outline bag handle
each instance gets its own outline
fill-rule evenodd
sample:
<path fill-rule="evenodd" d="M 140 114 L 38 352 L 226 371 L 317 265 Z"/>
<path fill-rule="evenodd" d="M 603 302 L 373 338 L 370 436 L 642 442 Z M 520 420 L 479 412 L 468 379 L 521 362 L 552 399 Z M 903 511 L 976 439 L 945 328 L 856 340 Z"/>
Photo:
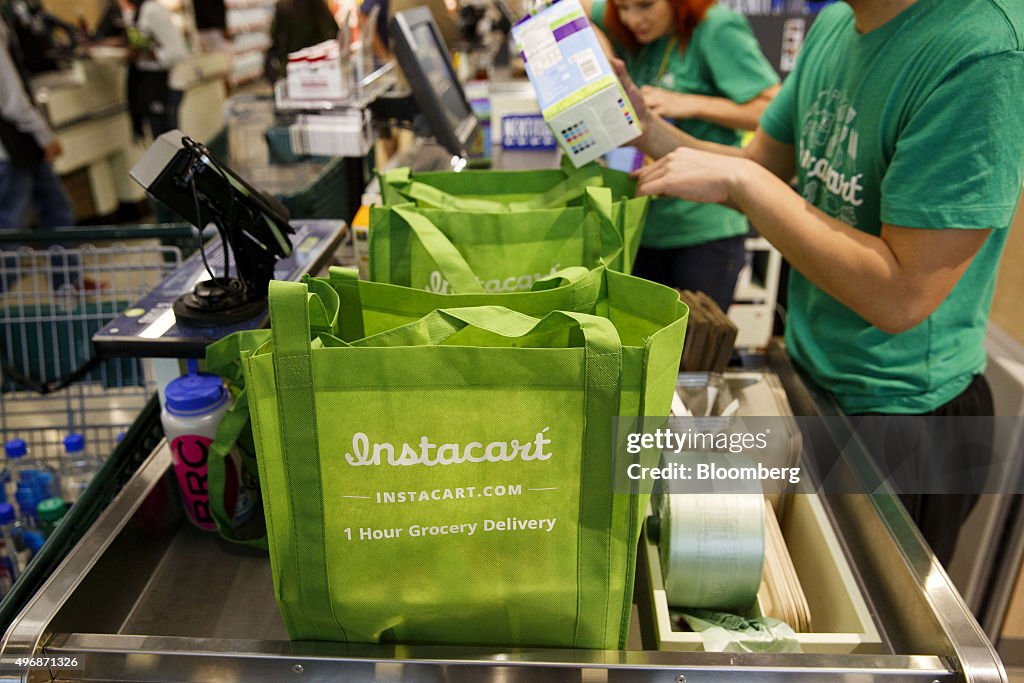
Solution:
<path fill-rule="evenodd" d="M 457 210 L 462 211 L 503 213 L 561 207 L 582 196 L 587 187 L 603 186 L 605 182 L 601 167 L 596 164 L 589 164 L 577 169 L 561 169 L 566 177 L 547 190 L 527 200 L 508 203 L 495 200 L 457 196 L 414 178 L 408 168 L 395 169 L 385 172 L 381 178 L 382 182 L 396 188 L 419 207 Z"/>
<path fill-rule="evenodd" d="M 269 283 L 268 296 L 273 344 L 273 366 L 277 392 L 282 458 L 288 491 L 303 493 L 293 498 L 293 514 L 291 520 L 292 573 L 298 578 L 296 587 L 308 623 L 323 622 L 324 627 L 345 632 L 328 607 L 331 603 L 327 571 L 326 547 L 322 536 L 325 525 L 320 477 L 319 438 L 315 416 L 315 398 L 312 379 L 309 306 L 309 289 L 306 283 L 275 281 Z"/>
<path fill-rule="evenodd" d="M 435 262 L 440 272 L 457 293 L 482 293 L 483 289 L 466 260 L 445 235 L 426 217 L 406 207 L 392 207 L 391 211 L 405 222 L 414 233 L 424 249 Z"/>
<path fill-rule="evenodd" d="M 621 257 L 624 250 L 623 236 L 616 225 L 615 209 L 610 188 L 599 188 L 587 187 L 584 192 L 583 198 L 584 218 L 584 257 L 586 263 L 601 263 L 611 266 Z"/>
<path fill-rule="evenodd" d="M 331 287 L 339 294 L 341 311 L 336 334 L 343 339 L 352 340 L 366 336 L 363 316 L 364 307 L 408 314 L 410 318 L 418 317 L 436 308 L 462 307 L 472 305 L 490 305 L 498 301 L 514 309 L 535 312 L 542 306 L 549 310 L 562 310 L 593 312 L 599 296 L 604 275 L 603 268 L 592 270 L 579 266 L 566 268 L 534 281 L 530 292 L 517 292 L 498 294 L 442 294 L 383 283 L 360 281 L 357 270 L 338 266 L 330 266 L 328 280 Z M 547 292 L 539 297 L 530 293 Z"/>
<path fill-rule="evenodd" d="M 562 207 L 584 195 L 587 188 L 604 186 L 605 182 L 601 167 L 596 164 L 588 164 L 580 168 L 569 170 L 563 169 L 567 174 L 566 178 L 548 190 L 527 200 L 508 204 L 508 211 L 516 211 L 533 210 Z"/>
<path fill-rule="evenodd" d="M 568 329 L 578 330 L 583 334 L 584 346 L 589 349 L 596 349 L 601 353 L 621 354 L 621 343 L 617 332 L 609 320 L 588 314 L 562 311 L 554 311 L 539 319 L 499 306 L 476 306 L 472 307 L 438 309 L 411 323 L 350 343 L 354 347 L 386 347 L 439 345 L 457 333 L 467 328 L 473 328 L 511 339 L 520 338 L 535 334 L 546 334 Z"/>

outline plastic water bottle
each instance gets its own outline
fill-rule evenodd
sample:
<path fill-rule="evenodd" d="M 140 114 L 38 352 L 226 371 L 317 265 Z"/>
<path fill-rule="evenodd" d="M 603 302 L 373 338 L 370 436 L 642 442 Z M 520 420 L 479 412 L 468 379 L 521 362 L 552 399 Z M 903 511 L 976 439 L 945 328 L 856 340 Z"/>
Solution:
<path fill-rule="evenodd" d="M 88 486 L 99 468 L 98 460 L 87 453 L 84 435 L 77 433 L 71 433 L 63 440 L 65 455 L 61 468 L 63 482 L 63 497 L 70 502 L 75 502 Z"/>
<path fill-rule="evenodd" d="M 58 470 L 44 459 L 36 458 L 32 456 L 25 441 L 19 438 L 11 440 L 5 443 L 6 464 L 4 480 L 10 477 L 11 486 L 16 487 L 23 479 L 31 481 L 35 485 L 46 488 L 40 493 L 47 497 L 53 495 L 60 495 L 60 479 Z"/>
<path fill-rule="evenodd" d="M 18 473 L 23 468 L 22 461 L 28 453 L 28 448 L 26 443 L 23 439 L 18 438 L 7 441 L 4 445 L 5 460 L 0 479 L 3 483 L 4 493 L 4 503 L 9 497 L 8 492 L 12 495 L 18 482 Z"/>
<path fill-rule="evenodd" d="M 15 494 L 15 498 L 17 505 L 17 518 L 22 528 L 27 529 L 35 529 L 37 526 L 36 515 L 36 508 L 40 500 L 39 494 L 36 485 L 28 478 L 23 478 L 18 481 Z"/>
<path fill-rule="evenodd" d="M 0 551 L 0 573 L 4 574 L 6 579 L 12 584 L 16 581 L 21 572 L 21 568 L 15 542 L 16 517 L 14 507 L 8 503 L 1 503 L 0 508 L 0 543 L 2 547 Z"/>
<path fill-rule="evenodd" d="M 198 372 L 196 360 L 189 360 L 189 374 L 171 381 L 165 388 L 165 403 L 161 419 L 172 453 L 174 471 L 180 488 L 187 516 L 192 523 L 204 530 L 215 530 L 216 526 L 211 513 L 207 472 L 209 450 L 222 417 L 233 404 L 234 400 L 218 375 Z M 225 464 L 224 507 L 231 514 L 236 524 L 243 524 L 253 513 L 259 497 L 242 479 L 240 461 L 233 456 Z"/>

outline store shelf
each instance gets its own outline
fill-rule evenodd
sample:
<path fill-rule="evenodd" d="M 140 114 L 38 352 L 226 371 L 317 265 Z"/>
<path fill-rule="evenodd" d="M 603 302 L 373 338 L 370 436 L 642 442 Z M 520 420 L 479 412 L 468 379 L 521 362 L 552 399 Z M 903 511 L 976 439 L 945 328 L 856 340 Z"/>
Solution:
<path fill-rule="evenodd" d="M 229 81 L 233 88 L 253 81 L 263 76 L 264 56 L 272 44 L 268 33 L 272 23 L 275 10 L 275 0 L 226 0 L 226 14 L 227 32 L 232 45 L 233 58 Z"/>

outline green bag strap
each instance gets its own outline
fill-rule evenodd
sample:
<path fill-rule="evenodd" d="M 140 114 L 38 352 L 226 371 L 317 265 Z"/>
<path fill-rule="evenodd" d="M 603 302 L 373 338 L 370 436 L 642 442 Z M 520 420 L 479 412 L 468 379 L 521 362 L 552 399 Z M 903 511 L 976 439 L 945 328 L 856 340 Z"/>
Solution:
<path fill-rule="evenodd" d="M 512 202 L 507 205 L 509 211 L 522 211 L 564 207 L 570 202 L 583 196 L 588 187 L 604 186 L 605 182 L 601 167 L 596 164 L 588 164 L 580 168 L 568 171 L 565 179 L 548 190 L 522 202 Z"/>
<path fill-rule="evenodd" d="M 426 183 L 415 179 L 408 168 L 393 169 L 380 175 L 381 183 L 395 188 L 420 207 L 483 212 L 513 212 L 562 207 L 582 196 L 586 187 L 605 186 L 604 170 L 597 164 L 587 164 L 580 168 L 562 167 L 566 177 L 551 188 L 527 200 L 508 203 L 496 200 L 457 196 Z"/>
<path fill-rule="evenodd" d="M 462 197 L 452 194 L 423 182 L 412 180 L 401 189 L 402 194 L 414 202 L 418 207 L 475 212 L 506 212 L 510 210 L 507 204 L 499 201 L 470 197 Z"/>
<path fill-rule="evenodd" d="M 236 396 L 234 405 L 226 412 L 219 423 L 215 437 L 209 448 L 207 463 L 207 470 L 210 510 L 220 535 L 225 539 L 234 543 L 264 550 L 269 549 L 266 535 L 250 539 L 241 538 L 236 532 L 234 526 L 234 514 L 225 508 L 223 494 L 226 484 L 226 463 L 233 449 L 249 427 L 250 423 L 247 392 L 243 390 Z"/>
<path fill-rule="evenodd" d="M 464 258 L 445 235 L 428 219 L 415 211 L 405 207 L 393 207 L 391 211 L 405 222 L 414 233 L 424 249 L 436 263 L 441 274 L 457 293 L 482 293 L 483 289 L 472 270 Z"/>
<path fill-rule="evenodd" d="M 501 306 L 472 306 L 459 308 L 438 309 L 411 323 L 352 342 L 352 347 L 384 347 L 438 345 L 465 328 L 471 327 L 509 338 L 518 338 L 536 334 L 552 333 L 564 329 L 580 329 L 584 334 L 585 342 L 592 345 L 599 343 L 606 347 L 621 347 L 616 329 L 609 320 L 588 314 L 554 311 L 540 319 L 520 313 Z"/>
<path fill-rule="evenodd" d="M 330 266 L 328 280 L 333 289 L 339 294 L 339 316 L 337 322 L 336 334 L 344 339 L 357 339 L 365 337 L 363 313 L 363 286 L 359 278 L 359 273 L 357 269 L 338 266 Z"/>
<path fill-rule="evenodd" d="M 434 293 L 395 285 L 359 280 L 358 270 L 337 266 L 330 266 L 327 281 L 339 295 L 340 311 L 336 335 L 349 341 L 365 337 L 364 307 L 397 313 L 407 313 L 415 318 L 436 308 L 457 307 L 495 302 L 516 308 L 515 302 L 522 301 L 525 306 L 530 296 L 529 292 L 460 295 Z M 580 266 L 566 268 L 534 281 L 531 292 L 559 290 L 543 298 L 549 310 L 564 310 L 593 312 L 601 292 L 604 275 L 603 267 L 592 270 Z"/>
<path fill-rule="evenodd" d="M 382 188 L 382 193 L 388 200 L 384 204 L 394 204 L 393 192 L 385 192 L 385 188 L 397 190 L 407 200 L 413 200 L 418 207 L 447 209 L 467 211 L 502 212 L 509 210 L 506 205 L 498 201 L 456 196 L 423 182 L 414 179 L 408 166 L 387 171 L 378 174 Z"/>
<path fill-rule="evenodd" d="M 541 278 L 536 279 L 531 286 L 531 291 L 540 291 L 552 289 L 565 286 L 571 286 L 578 283 L 591 281 L 593 278 L 593 272 L 588 268 L 581 266 L 573 266 L 561 269 Z"/>
<path fill-rule="evenodd" d="M 220 339 L 206 347 L 205 356 L 206 370 L 230 380 L 236 384 L 244 384 L 240 360 L 243 354 L 253 351 L 272 337 L 269 329 L 254 329 L 236 332 Z"/>
<path fill-rule="evenodd" d="M 623 236 L 617 226 L 615 205 L 612 200 L 611 189 L 603 187 L 587 187 L 583 195 L 584 218 L 584 253 L 585 263 L 593 264 L 600 263 L 610 266 L 616 266 L 624 251 Z"/>
<path fill-rule="evenodd" d="M 604 274 L 604 267 L 599 267 L 593 270 L 580 266 L 575 266 L 562 269 L 542 278 L 535 280 L 530 291 L 534 292 L 561 289 L 566 291 L 566 301 L 557 307 L 566 310 L 593 313 L 600 295 Z"/>
<path fill-rule="evenodd" d="M 331 606 L 323 532 L 325 527 L 319 457 L 319 449 L 311 362 L 309 296 L 307 284 L 274 280 L 270 282 L 268 294 L 273 344 L 273 362 L 277 394 L 282 456 L 288 491 L 301 492 L 290 500 L 292 526 L 291 530 L 293 554 L 292 560 L 305 623 L 331 630 L 344 630 L 334 617 Z"/>
<path fill-rule="evenodd" d="M 328 282 L 305 274 L 302 279 L 309 289 L 308 302 L 310 317 L 310 337 L 321 333 L 332 334 L 336 333 L 340 308 L 340 299 L 336 290 Z"/>

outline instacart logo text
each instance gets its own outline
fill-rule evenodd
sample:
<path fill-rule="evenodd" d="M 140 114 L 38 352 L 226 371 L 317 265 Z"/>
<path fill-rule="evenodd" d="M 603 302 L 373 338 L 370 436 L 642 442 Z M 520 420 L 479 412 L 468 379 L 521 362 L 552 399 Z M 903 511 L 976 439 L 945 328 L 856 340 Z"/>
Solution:
<path fill-rule="evenodd" d="M 389 442 L 372 442 L 367 434 L 359 432 L 352 436 L 352 453 L 345 452 L 345 460 L 352 466 L 380 465 L 383 461 L 392 466 L 407 466 L 422 465 L 427 466 L 490 462 L 506 462 L 518 459 L 525 461 L 550 459 L 553 455 L 544 448 L 552 442 L 544 436 L 550 427 L 543 427 L 532 440 L 521 442 L 517 439 L 507 441 L 455 443 L 433 443 L 428 436 L 422 436 L 418 443 L 393 444 Z"/>

